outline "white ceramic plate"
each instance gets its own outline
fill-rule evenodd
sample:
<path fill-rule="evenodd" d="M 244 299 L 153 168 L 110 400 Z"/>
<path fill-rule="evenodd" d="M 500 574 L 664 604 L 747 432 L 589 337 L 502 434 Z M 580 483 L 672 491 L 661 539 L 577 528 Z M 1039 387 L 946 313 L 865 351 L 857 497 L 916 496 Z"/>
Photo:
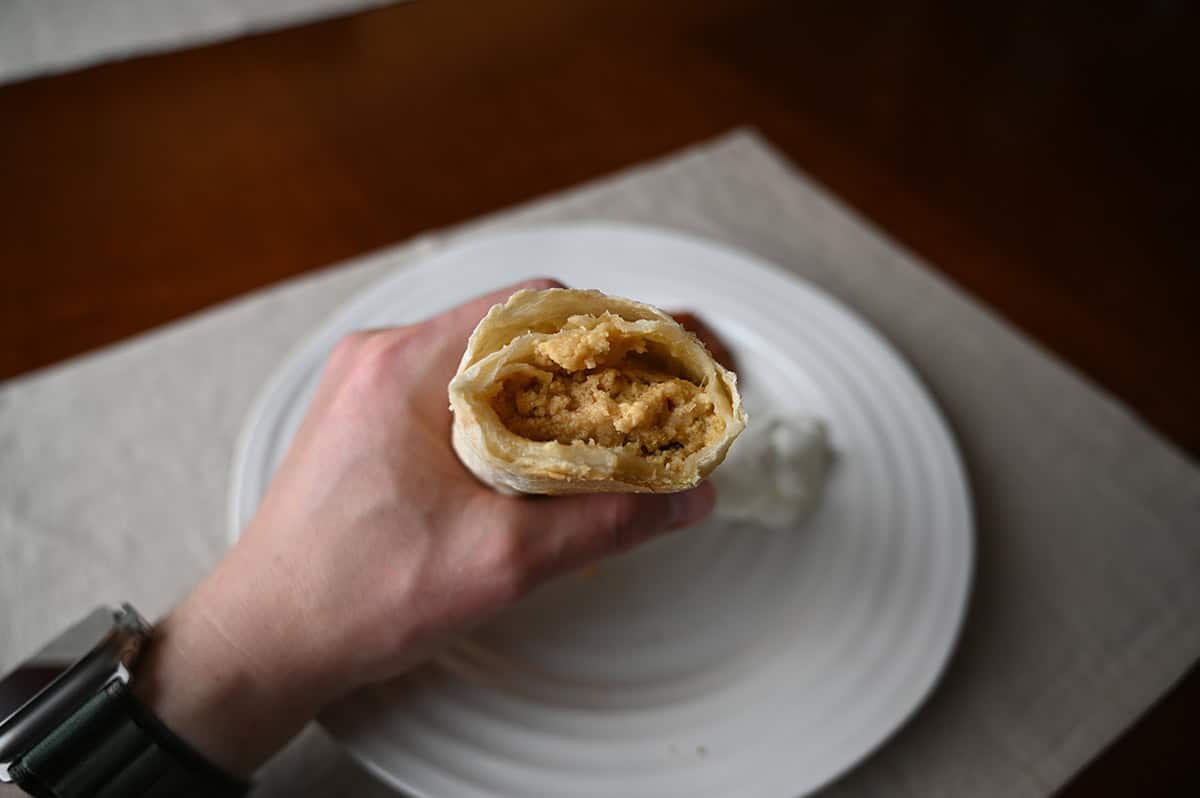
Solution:
<path fill-rule="evenodd" d="M 812 286 L 740 252 L 702 240 L 647 228 L 597 224 L 532 229 L 463 242 L 385 280 L 346 306 L 274 375 L 244 428 L 235 467 L 231 524 L 235 536 L 252 515 L 307 405 L 324 358 L 338 338 L 349 330 L 416 321 L 493 288 L 542 274 L 669 308 L 697 310 L 734 347 L 751 414 L 768 406 L 805 408 L 829 419 L 837 457 L 823 503 L 802 527 L 786 533 L 706 524 L 550 585 L 429 668 L 393 684 L 363 692 L 329 712 L 322 721 L 364 764 L 386 781 L 423 798 L 510 796 L 557 798 L 793 798 L 821 787 L 864 758 L 902 724 L 929 693 L 949 657 L 963 619 L 973 559 L 972 522 L 964 470 L 947 426 L 909 366 L 864 321 Z"/>

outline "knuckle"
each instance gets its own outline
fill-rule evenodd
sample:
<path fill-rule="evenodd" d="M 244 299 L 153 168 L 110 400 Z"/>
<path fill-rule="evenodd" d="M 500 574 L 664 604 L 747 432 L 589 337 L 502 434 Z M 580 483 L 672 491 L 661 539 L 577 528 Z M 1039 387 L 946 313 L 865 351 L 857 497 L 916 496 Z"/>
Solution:
<path fill-rule="evenodd" d="M 553 288 L 563 288 L 566 286 L 556 279 L 545 277 L 540 277 L 527 280 L 520 284 L 520 288 L 526 288 L 534 290 L 543 290 Z"/>
<path fill-rule="evenodd" d="M 499 525 L 488 537 L 484 547 L 482 566 L 486 580 L 492 586 L 497 600 L 503 602 L 513 601 L 525 594 L 531 586 L 533 570 L 527 533 L 516 524 L 507 523 Z"/>
<path fill-rule="evenodd" d="M 628 548 L 641 538 L 641 519 L 639 497 L 635 494 L 618 494 L 609 502 L 605 518 L 609 546 L 616 551 Z"/>
<path fill-rule="evenodd" d="M 402 363 L 411 339 L 404 327 L 384 332 L 357 334 L 362 336 L 349 345 L 352 349 L 349 355 L 349 373 L 355 381 L 368 384 L 375 384 L 396 374 L 398 365 Z"/>
<path fill-rule="evenodd" d="M 344 336 L 338 340 L 330 355 L 331 364 L 343 366 L 353 361 L 358 351 L 371 334 L 364 332 L 354 332 Z"/>

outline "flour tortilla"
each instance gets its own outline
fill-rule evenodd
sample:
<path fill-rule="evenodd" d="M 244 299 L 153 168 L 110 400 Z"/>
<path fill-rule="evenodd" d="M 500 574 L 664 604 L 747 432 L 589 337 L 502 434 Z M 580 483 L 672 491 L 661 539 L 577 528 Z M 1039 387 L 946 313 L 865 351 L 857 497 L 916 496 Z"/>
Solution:
<path fill-rule="evenodd" d="M 694 487 L 718 466 L 748 421 L 737 388 L 737 376 L 716 362 L 701 342 L 666 313 L 650 305 L 589 290 L 557 289 L 517 291 L 505 304 L 494 306 L 473 332 L 448 392 L 453 415 L 452 444 L 459 458 L 480 481 L 503 493 L 564 494 L 595 492 L 674 492 Z M 508 367 L 533 360 L 540 344 L 567 330 L 589 325 L 588 316 L 625 335 L 645 340 L 669 365 L 670 371 L 699 386 L 724 428 L 685 459 L 668 468 L 649 460 L 630 447 L 607 447 L 584 442 L 533 441 L 509 431 L 491 404 Z"/>

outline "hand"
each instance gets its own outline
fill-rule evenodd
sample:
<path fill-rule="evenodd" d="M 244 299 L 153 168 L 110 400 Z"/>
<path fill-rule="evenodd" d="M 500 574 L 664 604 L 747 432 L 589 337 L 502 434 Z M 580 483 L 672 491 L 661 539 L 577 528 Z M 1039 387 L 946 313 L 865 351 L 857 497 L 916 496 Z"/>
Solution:
<path fill-rule="evenodd" d="M 715 496 L 707 485 L 676 495 L 627 494 L 524 498 L 503 496 L 476 482 L 451 449 L 447 387 L 472 329 L 489 308 L 521 287 L 546 288 L 557 284 L 543 279 L 506 289 L 416 325 L 350 335 L 333 352 L 307 415 L 256 516 L 225 560 L 161 625 L 145 666 L 139 670 L 136 689 L 170 726 L 218 764 L 235 773 L 249 773 L 330 702 L 360 686 L 399 674 L 432 655 L 449 634 L 467 629 L 551 577 L 627 548 L 656 534 L 693 523 L 711 511 Z"/>
<path fill-rule="evenodd" d="M 716 361 L 726 368 L 732 371 L 737 371 L 737 365 L 732 353 L 716 333 L 699 317 L 688 311 L 671 312 L 672 317 L 686 329 L 694 334 L 705 346 Z"/>

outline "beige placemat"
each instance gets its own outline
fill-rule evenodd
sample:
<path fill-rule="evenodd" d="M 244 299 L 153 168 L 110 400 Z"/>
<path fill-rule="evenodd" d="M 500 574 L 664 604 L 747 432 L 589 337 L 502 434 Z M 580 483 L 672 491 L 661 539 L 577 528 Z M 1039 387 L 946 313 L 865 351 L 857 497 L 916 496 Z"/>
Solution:
<path fill-rule="evenodd" d="M 968 462 L 978 513 L 978 577 L 963 642 L 942 685 L 919 715 L 879 752 L 829 791 L 837 796 L 1040 796 L 1062 784 L 1200 657 L 1200 471 L 1117 403 L 940 278 L 783 162 L 754 133 L 738 132 L 695 149 L 449 232 L 429 236 L 245 298 L 97 354 L 0 387 L 0 670 L 97 602 L 130 599 L 150 615 L 163 612 L 218 559 L 225 546 L 227 483 L 235 436 L 255 394 L 287 351 L 343 301 L 373 281 L 427 255 L 455 237 L 516 225 L 595 218 L 656 224 L 726 241 L 797 272 L 863 313 L 913 361 L 952 422 Z M 389 795 L 314 728 L 263 770 L 261 795 Z"/>
<path fill-rule="evenodd" d="M 0 0 L 0 83 L 78 68 L 102 62 L 222 40 L 353 12 L 394 2 L 398 0 Z"/>

